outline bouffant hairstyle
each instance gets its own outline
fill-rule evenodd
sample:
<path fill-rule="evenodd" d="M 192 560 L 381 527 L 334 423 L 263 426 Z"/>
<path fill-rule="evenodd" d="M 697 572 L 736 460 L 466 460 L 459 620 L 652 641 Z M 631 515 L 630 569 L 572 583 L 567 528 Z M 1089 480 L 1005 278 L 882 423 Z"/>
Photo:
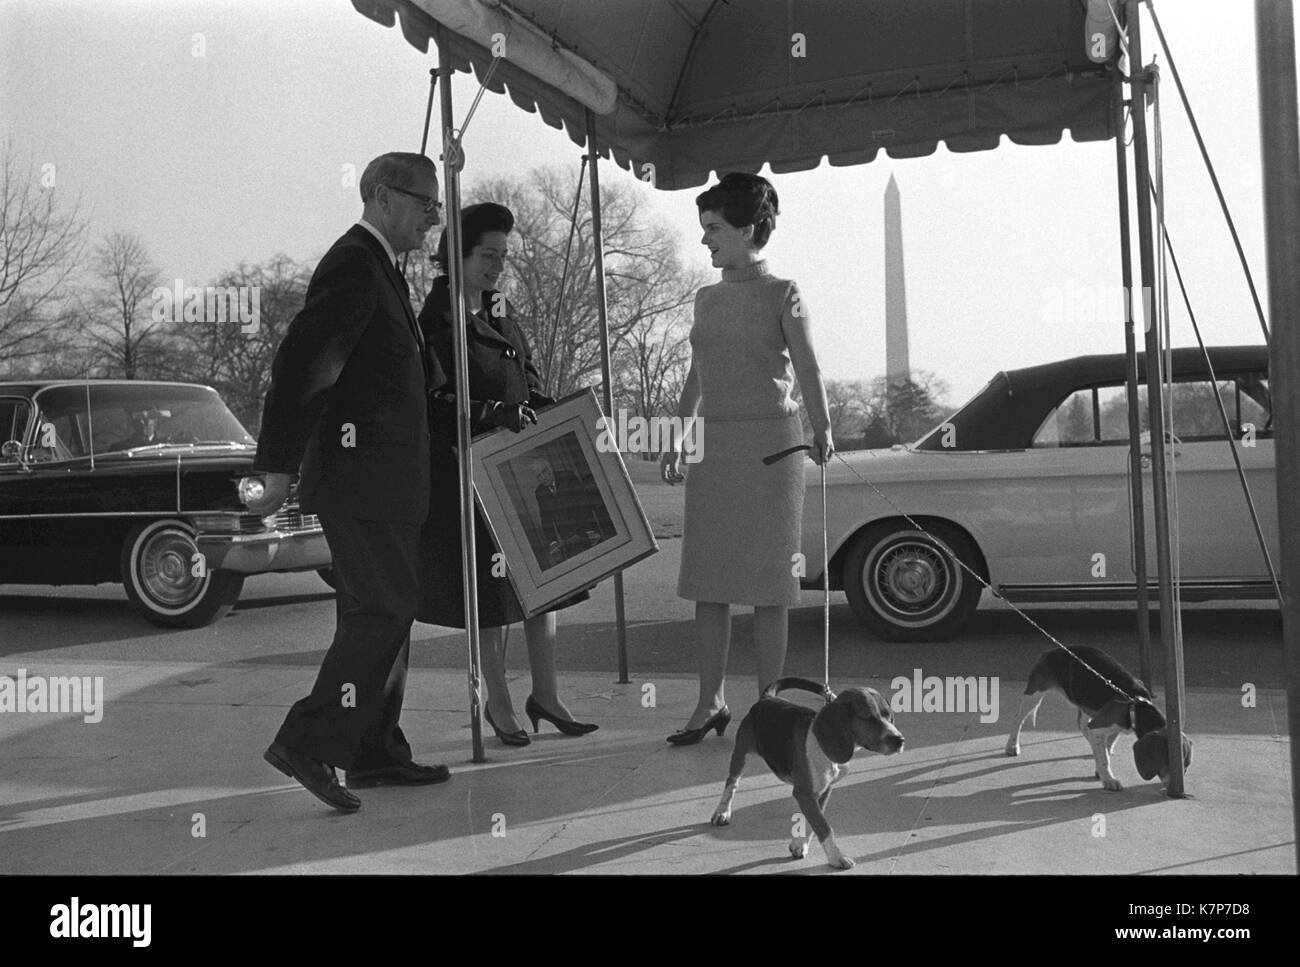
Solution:
<path fill-rule="evenodd" d="M 359 190 L 363 203 L 368 203 L 374 198 L 376 190 L 381 184 L 407 189 L 413 188 L 419 176 L 425 172 L 433 174 L 436 182 L 436 166 L 432 160 L 425 155 L 407 152 L 390 152 L 373 159 L 364 170 L 359 183 Z"/>
<path fill-rule="evenodd" d="M 699 212 L 717 211 L 727 223 L 736 228 L 754 225 L 753 239 L 755 247 L 760 249 L 765 246 L 775 226 L 775 217 L 780 213 L 777 193 L 771 183 L 761 176 L 734 172 L 723 176 L 719 183 L 697 196 L 696 202 Z"/>
<path fill-rule="evenodd" d="M 515 221 L 512 212 L 504 206 L 494 203 L 486 202 L 463 207 L 461 215 L 461 236 L 462 256 L 469 257 L 486 233 L 501 232 L 508 234 L 513 230 Z M 432 259 L 442 274 L 448 274 L 448 254 L 449 238 L 445 228 L 440 236 L 436 251 Z"/>

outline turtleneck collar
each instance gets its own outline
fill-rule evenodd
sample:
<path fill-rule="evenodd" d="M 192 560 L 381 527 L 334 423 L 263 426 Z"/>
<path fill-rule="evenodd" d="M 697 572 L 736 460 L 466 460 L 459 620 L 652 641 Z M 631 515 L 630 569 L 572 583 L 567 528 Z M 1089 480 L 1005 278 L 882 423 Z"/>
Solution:
<path fill-rule="evenodd" d="M 726 282 L 741 282 L 761 278 L 770 274 L 765 260 L 761 260 L 743 268 L 722 268 L 722 280 Z"/>

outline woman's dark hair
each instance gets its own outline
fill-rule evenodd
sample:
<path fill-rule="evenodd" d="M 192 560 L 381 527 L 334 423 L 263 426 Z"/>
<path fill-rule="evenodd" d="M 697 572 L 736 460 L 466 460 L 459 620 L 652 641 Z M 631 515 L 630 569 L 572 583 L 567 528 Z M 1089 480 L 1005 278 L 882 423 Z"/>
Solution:
<path fill-rule="evenodd" d="M 732 227 L 739 228 L 754 225 L 753 241 L 757 249 L 765 246 L 775 226 L 775 218 L 779 213 L 778 195 L 771 183 L 761 176 L 734 172 L 723 176 L 719 183 L 697 196 L 696 203 L 700 212 L 717 211 Z"/>
<path fill-rule="evenodd" d="M 484 235 L 490 232 L 502 232 L 508 234 L 514 229 L 514 216 L 507 207 L 494 203 L 486 202 L 468 206 L 461 210 L 461 233 L 462 255 L 467 258 L 478 245 Z M 440 236 L 436 251 L 432 259 L 443 274 L 447 274 L 448 249 L 449 241 L 445 228 Z"/>

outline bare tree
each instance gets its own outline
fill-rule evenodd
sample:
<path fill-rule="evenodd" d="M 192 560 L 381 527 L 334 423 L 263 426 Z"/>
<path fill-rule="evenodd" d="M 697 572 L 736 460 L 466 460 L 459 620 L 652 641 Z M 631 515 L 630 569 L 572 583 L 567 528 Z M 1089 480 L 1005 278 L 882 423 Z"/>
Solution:
<path fill-rule="evenodd" d="M 31 166 L 21 167 L 7 141 L 0 149 L 0 365 L 7 369 L 26 370 L 35 357 L 48 353 L 52 340 L 50 331 L 61 317 L 60 304 L 66 294 L 66 284 L 84 246 L 86 224 L 80 213 L 80 198 L 74 199 L 66 211 L 59 203 L 64 199 L 56 192 L 55 170 L 48 165 L 38 179 Z"/>
<path fill-rule="evenodd" d="M 882 402 L 880 421 L 894 442 L 910 442 L 917 439 L 944 419 L 948 412 L 942 401 L 948 394 L 947 384 L 929 371 L 915 370 L 909 378 L 891 380 L 887 377 L 878 377 L 875 382 L 876 395 Z"/>
<path fill-rule="evenodd" d="M 879 394 L 874 382 L 861 380 L 851 381 L 824 379 L 823 383 L 825 390 L 832 437 L 837 449 L 846 450 L 858 448 L 869 426 L 880 419 L 884 406 L 884 400 Z M 801 388 L 796 384 L 794 397 L 800 404 L 800 413 L 805 438 L 810 440 L 812 436 L 811 422 L 803 402 Z"/>
<path fill-rule="evenodd" d="M 600 341 L 594 277 L 595 259 L 588 194 L 584 188 L 579 197 L 571 250 L 568 245 L 578 183 L 572 172 L 551 168 L 536 169 L 525 179 L 499 178 L 476 185 L 467 202 L 494 201 L 510 208 L 516 217 L 506 294 L 523 314 L 537 367 L 551 396 L 561 396 L 600 379 Z M 674 238 L 662 225 L 652 224 L 641 213 L 635 194 L 625 186 L 612 185 L 602 191 L 602 220 L 611 357 L 620 353 L 638 326 L 656 323 L 692 304 L 696 290 L 706 281 L 701 273 L 683 268 Z"/>
<path fill-rule="evenodd" d="M 868 380 L 824 380 L 832 433 L 837 449 L 846 450 L 886 446 L 917 439 L 953 411 L 942 402 L 948 393 L 947 385 L 932 373 L 917 370 L 906 380 L 891 380 L 883 376 Z M 812 432 L 808 414 L 800 405 L 805 436 L 810 439 Z"/>
<path fill-rule="evenodd" d="M 417 317 L 422 310 L 433 283 L 440 273 L 438 267 L 432 262 L 441 230 L 428 232 L 423 251 L 413 251 L 399 260 L 399 264 L 404 262 L 403 273 L 408 284 L 411 304 Z"/>
<path fill-rule="evenodd" d="M 243 425 L 256 435 L 260 425 L 262 408 L 269 385 L 274 355 L 294 316 L 303 308 L 306 291 L 313 269 L 280 253 L 265 262 L 254 266 L 244 263 L 220 276 L 212 285 L 223 289 L 240 288 L 257 291 L 257 315 L 254 327 L 237 319 L 208 316 L 201 321 L 176 323 L 172 334 L 178 352 L 169 375 L 174 378 L 203 383 L 215 387 Z"/>
<path fill-rule="evenodd" d="M 690 350 L 685 312 L 680 309 L 664 315 L 663 320 L 647 317 L 637 320 L 626 333 L 612 364 L 615 385 L 613 395 L 615 407 L 625 409 L 634 414 L 650 417 L 675 415 L 677 405 L 690 364 Z M 645 459 L 653 459 L 656 455 L 647 453 L 643 455 Z"/>
<path fill-rule="evenodd" d="M 864 381 L 827 380 L 825 386 L 833 439 L 848 442 L 862 437 L 869 425 L 882 411 L 882 401 Z"/>
<path fill-rule="evenodd" d="M 89 353 L 96 375 L 128 379 L 151 378 L 170 368 L 166 323 L 153 318 L 155 306 L 154 293 L 159 286 L 160 274 L 151 261 L 139 236 L 118 232 L 108 236 L 96 246 L 91 263 L 91 280 L 82 293 L 72 314 L 78 343 Z"/>

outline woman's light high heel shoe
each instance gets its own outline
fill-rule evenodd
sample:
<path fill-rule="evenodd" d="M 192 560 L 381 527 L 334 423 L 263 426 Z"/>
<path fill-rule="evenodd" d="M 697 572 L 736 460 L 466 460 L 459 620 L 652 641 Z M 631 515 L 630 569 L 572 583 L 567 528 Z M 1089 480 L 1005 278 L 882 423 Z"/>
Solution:
<path fill-rule="evenodd" d="M 722 709 L 715 713 L 699 728 L 681 730 L 666 738 L 669 743 L 679 746 L 692 745 L 698 743 L 710 729 L 715 729 L 719 738 L 723 735 L 732 718 L 729 709 L 725 704 Z"/>
<path fill-rule="evenodd" d="M 534 734 L 538 734 L 539 728 L 538 724 L 539 720 L 546 720 L 555 726 L 559 731 L 568 736 L 581 736 L 597 730 L 599 726 L 595 724 L 585 723 L 560 719 L 546 711 L 530 694 L 526 702 L 525 711 L 533 727 Z"/>
<path fill-rule="evenodd" d="M 529 737 L 523 729 L 508 733 L 497 727 L 492 718 L 488 707 L 485 703 L 483 710 L 485 719 L 494 731 L 498 739 L 505 745 L 521 747 L 529 745 L 531 741 Z"/>

